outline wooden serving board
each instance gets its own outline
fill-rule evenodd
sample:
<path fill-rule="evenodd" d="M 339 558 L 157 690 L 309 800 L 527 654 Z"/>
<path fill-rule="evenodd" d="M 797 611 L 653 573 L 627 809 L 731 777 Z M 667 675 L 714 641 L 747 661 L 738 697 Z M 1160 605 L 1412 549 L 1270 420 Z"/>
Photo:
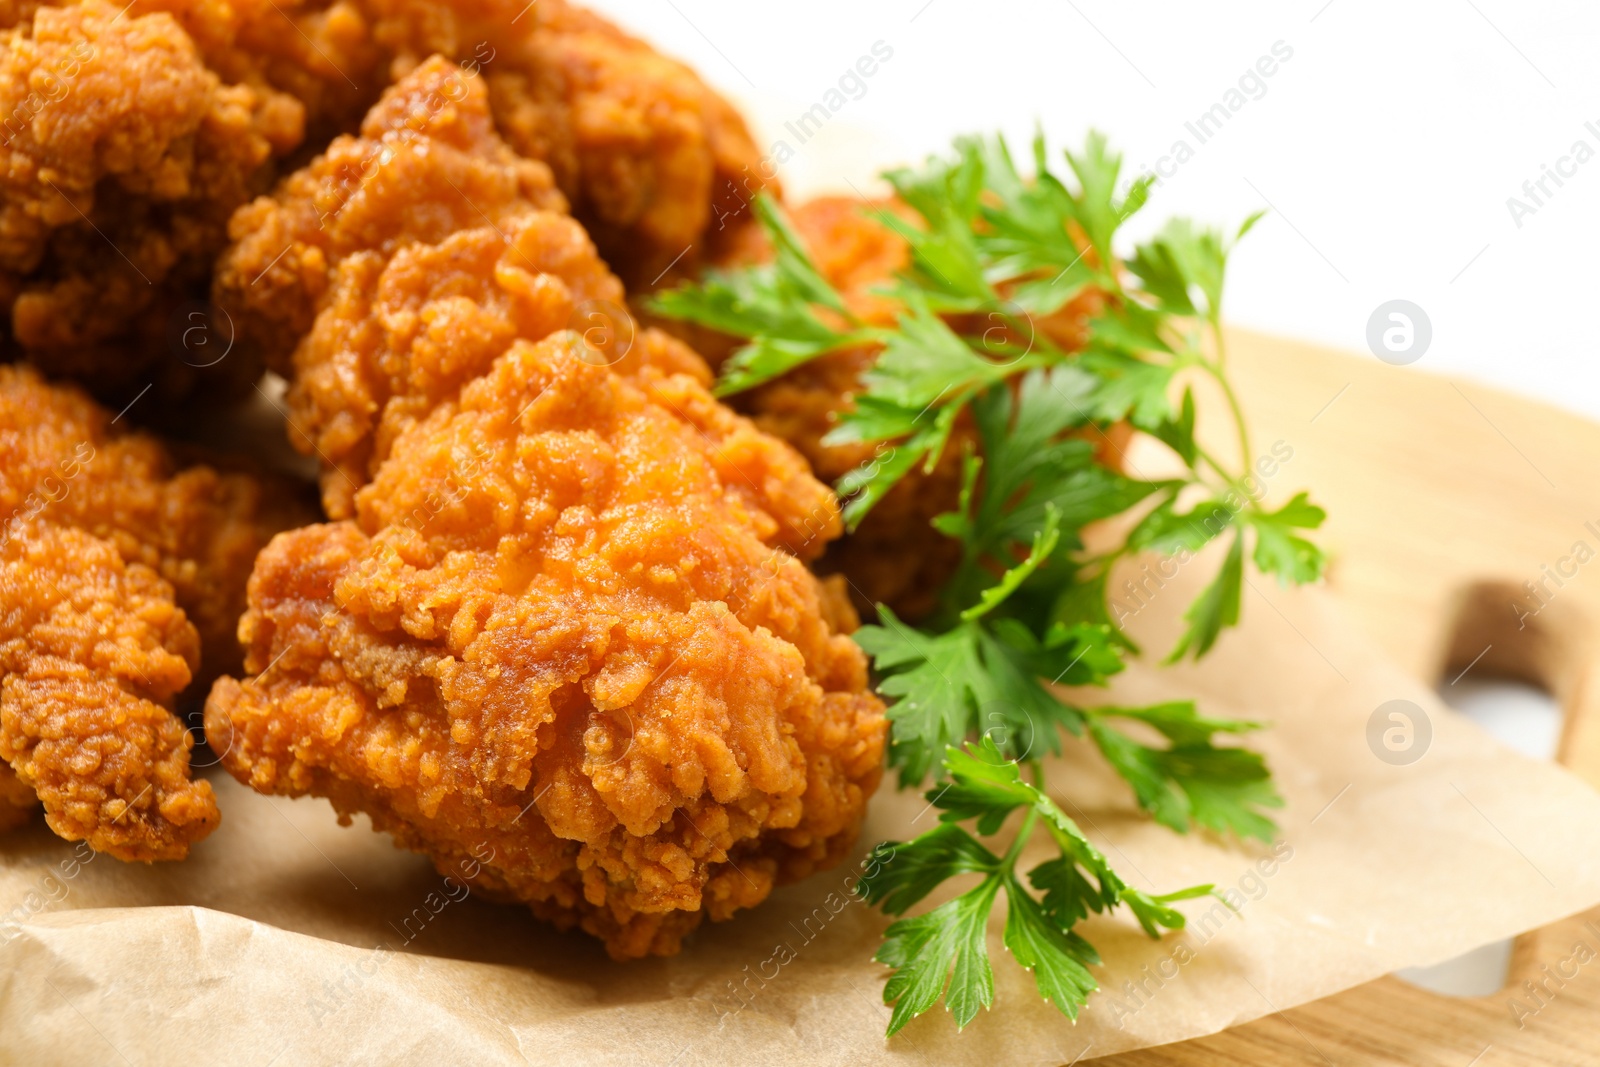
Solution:
<path fill-rule="evenodd" d="M 1293 481 L 1310 488 L 1331 514 L 1322 539 L 1335 556 L 1329 579 L 1350 617 L 1368 631 L 1395 661 L 1428 684 L 1447 684 L 1464 672 L 1520 679 L 1545 688 L 1560 701 L 1566 716 L 1559 760 L 1600 788 L 1600 556 L 1600 486 L 1600 425 L 1490 388 L 1236 330 L 1229 335 L 1230 361 L 1257 443 L 1284 440 L 1294 447 Z M 1548 979 L 1581 942 L 1598 945 L 1600 909 L 1524 936 L 1517 941 L 1507 990 L 1489 997 L 1453 999 L 1390 977 L 1202 1039 L 1106 1058 L 1120 1067 L 1191 1067 L 1242 1064 L 1406 1065 L 1410 1067 L 1600 1063 L 1600 967 L 1584 966 L 1566 983 Z M 1544 982 L 1555 997 L 1520 1027 L 1509 1004 L 1527 981 Z"/>

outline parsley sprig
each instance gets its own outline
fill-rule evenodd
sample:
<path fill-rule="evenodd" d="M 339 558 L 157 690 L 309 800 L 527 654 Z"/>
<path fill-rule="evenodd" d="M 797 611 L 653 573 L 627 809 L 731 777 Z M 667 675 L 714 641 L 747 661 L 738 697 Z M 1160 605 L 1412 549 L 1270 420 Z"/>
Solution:
<path fill-rule="evenodd" d="M 948 749 L 942 763 L 948 782 L 926 795 L 940 811 L 940 825 L 907 844 L 889 842 L 879 846 L 858 891 L 891 915 L 900 916 L 949 879 L 980 874 L 978 884 L 928 912 L 891 923 L 875 959 L 895 969 L 884 990 L 885 1001 L 895 1004 L 887 1031 L 891 1035 L 936 1003 L 942 993 L 960 1028 L 993 1002 L 994 984 L 987 948 L 987 925 L 998 893 L 1003 890 L 1007 901 L 1003 943 L 1018 963 L 1032 972 L 1040 995 L 1074 1020 L 1098 984 L 1088 968 L 1101 962 L 1096 950 L 1072 928 L 1089 915 L 1126 905 L 1150 937 L 1185 926 L 1185 918 L 1169 904 L 1213 892 L 1208 884 L 1156 897 L 1128 887 L 1073 821 L 1039 787 L 1024 780 L 1017 762 L 1006 758 L 990 738 L 975 745 Z M 1026 813 L 1007 851 L 998 856 L 958 823 L 973 822 L 979 835 L 993 836 L 1018 808 Z M 1040 827 L 1058 852 L 1032 868 L 1024 881 L 1016 869 L 1022 852 Z M 1042 776 L 1036 761 L 1029 764 L 1036 782 Z"/>
<path fill-rule="evenodd" d="M 778 205 L 763 198 L 756 207 L 775 254 L 764 266 L 718 272 L 655 299 L 657 312 L 717 329 L 744 341 L 723 368 L 718 392 L 735 395 L 826 355 L 870 344 L 879 353 L 824 444 L 877 444 L 876 455 L 837 483 L 851 530 L 900 482 L 960 446 L 963 477 L 958 505 L 933 525 L 961 546 L 960 562 L 928 617 L 909 624 L 885 607 L 855 637 L 872 658 L 892 724 L 889 760 L 906 787 L 937 778 L 928 798 L 942 811 L 939 828 L 897 846 L 861 890 L 890 914 L 899 916 L 949 879 L 978 874 L 979 884 L 926 913 L 894 922 L 876 958 L 893 968 L 884 996 L 894 1006 L 890 1034 L 943 997 L 961 1026 L 994 998 L 984 930 L 1002 889 L 1006 896 L 1005 945 L 1036 977 L 1041 994 L 1074 1018 L 1094 988 L 1095 951 L 1073 929 L 1086 915 L 1126 904 L 1151 937 L 1184 921 L 1168 904 L 1208 890 L 1208 886 L 1156 898 L 1130 889 L 1043 791 L 1039 762 L 1071 737 L 1094 745 L 1152 817 L 1167 827 L 1271 840 L 1276 828 L 1266 812 L 1282 804 L 1261 756 L 1233 742 L 1258 724 L 1203 717 L 1191 701 L 1139 708 L 1078 706 L 1056 688 L 1102 685 L 1140 650 L 1120 626 L 1108 586 L 1116 563 L 1143 552 L 1189 557 L 1223 541 L 1217 572 L 1184 613 L 1185 629 L 1166 661 L 1202 657 L 1240 616 L 1246 558 L 1287 585 L 1319 579 L 1323 553 L 1307 536 L 1326 516 L 1304 493 L 1269 511 L 1249 478 L 1256 456 L 1228 369 L 1221 319 L 1227 257 L 1259 215 L 1226 236 L 1178 218 L 1120 256 L 1119 229 L 1148 202 L 1149 179 L 1121 184 L 1121 158 L 1092 133 L 1081 152 L 1065 152 L 1068 175 L 1053 174 L 1042 136 L 1032 144 L 1033 176 L 1023 176 L 1003 138 L 960 138 L 949 156 L 885 174 L 905 212 L 866 208 L 907 241 L 909 266 L 884 289 L 900 312 L 892 326 L 861 320 L 816 268 Z M 1105 457 L 1119 424 L 1163 442 L 1183 466 L 1179 476 L 1149 480 Z M 1234 424 L 1242 468 L 1231 467 L 1197 439 L 1196 378 L 1213 381 Z M 1020 878 L 1015 865 L 1027 839 L 1042 826 L 1061 853 Z M 1084 528 L 1126 514 L 1126 537 L 1090 550 Z M 973 836 L 992 836 L 1017 808 L 1026 812 L 1009 848 L 997 855 Z M 1086 322 L 1062 329 L 1069 305 L 1090 307 Z"/>

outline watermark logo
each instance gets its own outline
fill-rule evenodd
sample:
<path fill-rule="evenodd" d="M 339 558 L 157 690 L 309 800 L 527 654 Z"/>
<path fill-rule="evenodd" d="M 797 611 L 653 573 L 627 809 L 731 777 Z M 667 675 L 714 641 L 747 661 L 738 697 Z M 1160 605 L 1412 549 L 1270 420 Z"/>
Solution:
<path fill-rule="evenodd" d="M 1421 359 L 1431 345 L 1432 333 L 1431 321 L 1423 308 L 1410 301 L 1395 298 L 1380 305 L 1372 313 L 1367 323 L 1366 335 L 1369 348 L 1378 359 L 1391 365 L 1402 366 L 1414 363 Z"/>
<path fill-rule="evenodd" d="M 1416 763 L 1425 755 L 1431 744 L 1432 732 L 1430 718 L 1420 706 L 1408 700 L 1396 699 L 1384 703 L 1374 710 L 1368 721 L 1366 733 L 1368 747 L 1379 760 L 1394 766 L 1406 766 Z"/>
<path fill-rule="evenodd" d="M 575 306 L 568 320 L 568 328 L 579 333 L 587 345 L 582 361 L 598 366 L 613 366 L 626 357 L 631 350 L 636 339 L 637 327 L 633 316 L 617 302 L 605 299 L 592 299 Z"/>
<path fill-rule="evenodd" d="M 204 370 L 219 363 L 230 353 L 237 333 L 232 318 L 224 308 L 203 301 L 188 301 L 179 307 L 168 320 L 169 347 L 185 365 Z"/>
<path fill-rule="evenodd" d="M 987 302 L 974 316 L 982 330 L 979 344 L 983 352 L 1000 366 L 1007 367 L 1016 365 L 1031 353 L 1036 343 L 1037 331 L 1033 318 L 1026 309 L 1013 300 L 1001 299 Z"/>

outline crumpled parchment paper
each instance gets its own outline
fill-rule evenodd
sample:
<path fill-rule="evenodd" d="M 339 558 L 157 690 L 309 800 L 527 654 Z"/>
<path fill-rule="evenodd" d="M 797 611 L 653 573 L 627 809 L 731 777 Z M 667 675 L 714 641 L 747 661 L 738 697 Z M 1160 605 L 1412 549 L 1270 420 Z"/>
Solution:
<path fill-rule="evenodd" d="M 1191 927 L 1155 943 L 1122 916 L 1092 920 L 1085 933 L 1104 955 L 1100 992 L 1075 1026 L 1041 1001 L 991 929 L 997 1005 L 959 1035 L 943 1010 L 932 1011 L 886 1042 L 881 967 L 870 960 L 886 920 L 850 895 L 858 865 L 782 889 L 760 908 L 698 932 L 679 957 L 616 965 L 585 935 L 556 933 L 520 909 L 472 899 L 469 871 L 448 879 L 362 824 L 341 829 L 325 802 L 260 798 L 212 769 L 225 822 L 184 864 L 129 866 L 52 837 L 41 823 L 0 840 L 0 1062 L 33 1064 L 226 1062 L 243 1067 L 323 1063 L 820 1064 L 1058 1064 L 1198 1036 L 1333 993 L 1406 966 L 1426 965 L 1600 903 L 1600 795 L 1560 768 L 1516 756 L 1448 709 L 1353 632 L 1326 591 L 1285 592 L 1254 578 L 1243 622 L 1200 666 L 1131 668 L 1096 704 L 1196 697 L 1207 714 L 1256 718 L 1272 725 L 1250 739 L 1267 753 L 1287 802 L 1276 849 L 1171 834 L 1136 813 L 1127 790 L 1081 742 L 1048 768 L 1051 790 L 1134 886 L 1159 892 L 1210 881 L 1229 894 L 1237 913 L 1207 898 L 1183 904 Z M 934 819 L 922 797 L 885 788 L 874 801 L 857 863 L 872 843 L 924 831 Z M 1169 647 L 1175 615 L 1204 577 L 1195 566 L 1167 586 L 1135 626 L 1152 649 Z M 1381 706 L 1409 700 L 1419 714 L 1408 728 Z"/>

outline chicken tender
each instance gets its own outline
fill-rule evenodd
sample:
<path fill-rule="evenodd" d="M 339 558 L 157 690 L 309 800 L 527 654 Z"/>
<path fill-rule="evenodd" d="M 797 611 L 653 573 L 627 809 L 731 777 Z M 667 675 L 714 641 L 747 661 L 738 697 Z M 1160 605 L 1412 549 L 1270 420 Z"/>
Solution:
<path fill-rule="evenodd" d="M 721 920 L 764 899 L 775 885 L 839 861 L 852 843 L 880 774 L 886 719 L 867 685 L 865 656 L 843 632 L 855 625 L 849 606 L 775 541 L 805 517 L 760 511 L 726 448 L 674 410 L 718 407 L 693 376 L 624 375 L 599 365 L 579 334 L 561 331 L 537 343 L 515 339 L 483 374 L 397 436 L 373 482 L 354 495 L 355 519 L 280 534 L 259 558 L 242 627 L 252 679 L 218 679 L 206 707 L 206 727 L 231 774 L 263 793 L 327 796 L 345 819 L 364 811 L 401 846 L 429 854 L 442 871 L 483 861 L 478 889 L 599 937 L 617 959 L 671 953 L 702 919 Z M 752 431 L 740 446 L 745 467 L 769 465 L 756 452 L 788 449 Z"/>
<path fill-rule="evenodd" d="M 436 56 L 388 90 L 363 121 L 360 136 L 339 136 L 307 166 L 285 178 L 271 197 L 262 197 L 240 209 L 229 226 L 235 240 L 216 266 L 215 300 L 239 326 L 238 345 L 257 350 L 269 365 L 287 377 L 294 374 L 292 354 L 333 292 L 336 272 L 347 259 L 364 253 L 381 261 L 411 243 L 436 243 L 465 228 L 486 227 L 500 234 L 513 221 L 539 209 L 564 214 L 567 205 L 546 165 L 518 157 L 495 135 L 482 79 Z M 605 275 L 604 268 L 595 263 L 590 273 Z"/>
<path fill-rule="evenodd" d="M 179 470 L 165 447 L 151 436 L 119 433 L 112 417 L 77 389 L 47 385 L 28 367 L 0 367 L 0 605 L 0 761 L 0 823 L 9 827 L 42 801 L 49 824 L 59 834 L 128 860 L 177 859 L 219 822 L 209 784 L 188 780 L 190 735 L 168 708 L 197 676 L 202 685 L 241 662 L 236 630 L 254 557 L 275 531 L 307 521 L 310 512 L 288 484 L 201 465 Z"/>

